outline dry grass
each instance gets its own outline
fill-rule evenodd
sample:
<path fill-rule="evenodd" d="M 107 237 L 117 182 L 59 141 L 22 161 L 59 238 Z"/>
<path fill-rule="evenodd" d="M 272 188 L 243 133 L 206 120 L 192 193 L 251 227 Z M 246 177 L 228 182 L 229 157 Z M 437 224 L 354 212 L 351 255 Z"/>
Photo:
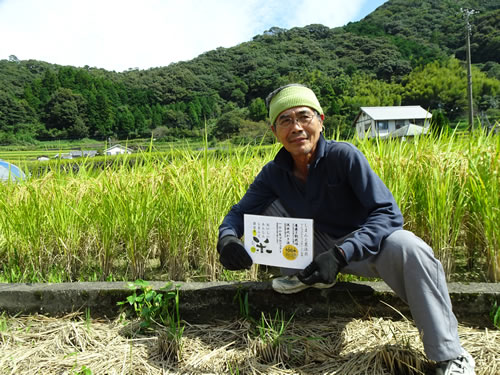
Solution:
<path fill-rule="evenodd" d="M 268 347 L 252 334 L 255 330 L 248 321 L 224 322 L 207 325 L 186 325 L 182 341 L 182 351 L 175 356 L 165 351 L 167 335 L 159 329 L 147 335 L 139 334 L 136 322 L 120 320 L 110 321 L 85 319 L 82 315 L 74 314 L 57 319 L 38 315 L 12 318 L 0 316 L 0 374 L 85 374 L 139 374 L 143 375 L 166 374 L 378 374 L 433 373 L 433 364 L 427 361 L 416 329 L 411 322 L 380 319 L 356 320 L 338 319 L 327 321 L 303 322 L 295 320 L 290 323 L 279 348 Z M 461 326 L 459 330 L 463 346 L 476 358 L 476 374 L 500 374 L 500 331 L 492 331 Z"/>

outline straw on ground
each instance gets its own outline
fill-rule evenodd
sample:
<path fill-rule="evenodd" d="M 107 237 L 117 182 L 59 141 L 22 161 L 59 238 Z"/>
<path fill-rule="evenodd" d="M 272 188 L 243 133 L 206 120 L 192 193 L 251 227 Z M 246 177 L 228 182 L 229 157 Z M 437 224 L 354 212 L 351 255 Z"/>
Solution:
<path fill-rule="evenodd" d="M 251 335 L 250 322 L 243 320 L 205 325 L 186 325 L 183 337 L 183 349 L 179 360 L 162 352 L 162 330 L 156 330 L 146 335 L 140 334 L 136 322 L 117 320 L 113 321 L 93 320 L 80 314 L 73 314 L 58 319 L 37 315 L 13 318 L 0 315 L 0 374 L 93 374 L 135 374 L 139 375 L 176 374 L 368 374 L 414 373 L 419 374 L 432 373 L 434 365 L 426 360 L 418 333 L 412 322 L 406 320 L 394 321 L 378 318 L 355 320 L 341 318 L 321 321 L 292 321 L 287 329 L 290 345 L 287 363 L 273 363 L 262 359 L 254 349 L 259 338 Z M 500 373 L 500 331 L 459 326 L 459 332 L 462 344 L 476 359 L 477 375 Z"/>

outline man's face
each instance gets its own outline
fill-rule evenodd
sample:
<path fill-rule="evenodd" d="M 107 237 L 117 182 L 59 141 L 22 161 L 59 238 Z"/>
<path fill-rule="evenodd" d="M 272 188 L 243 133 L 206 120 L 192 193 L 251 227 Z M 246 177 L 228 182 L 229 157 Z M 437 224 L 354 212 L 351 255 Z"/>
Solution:
<path fill-rule="evenodd" d="M 304 106 L 299 106 L 288 109 L 279 114 L 272 128 L 273 132 L 279 141 L 291 155 L 300 157 L 306 155 L 313 156 L 322 128 L 323 114 L 320 119 L 311 108 Z"/>

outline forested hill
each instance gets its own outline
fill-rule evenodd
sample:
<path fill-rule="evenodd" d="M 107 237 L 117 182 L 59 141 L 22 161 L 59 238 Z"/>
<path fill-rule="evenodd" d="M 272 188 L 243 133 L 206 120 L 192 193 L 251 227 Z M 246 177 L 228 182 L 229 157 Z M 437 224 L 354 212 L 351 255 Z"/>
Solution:
<path fill-rule="evenodd" d="M 0 144 L 27 143 L 48 139 L 108 138 L 129 139 L 154 135 L 158 139 L 174 139 L 201 135 L 207 125 L 211 137 L 222 139 L 230 137 L 246 141 L 260 137 L 266 128 L 264 98 L 274 88 L 290 82 L 301 82 L 312 88 L 319 96 L 326 115 L 325 125 L 329 131 L 337 129 L 347 135 L 360 106 L 418 104 L 437 114 L 442 123 L 455 123 L 465 118 L 467 107 L 465 57 L 465 22 L 461 8 L 472 8 L 480 11 L 470 18 L 472 29 L 471 48 L 475 113 L 492 122 L 500 118 L 500 5 L 497 0 L 390 0 L 360 21 L 337 28 L 315 25 L 287 30 L 274 27 L 249 41 L 231 48 L 220 48 L 205 53 L 192 60 L 147 70 L 130 70 L 119 73 L 91 67 L 80 68 L 61 66 L 33 60 L 20 61 L 14 56 L 0 62 Z"/>

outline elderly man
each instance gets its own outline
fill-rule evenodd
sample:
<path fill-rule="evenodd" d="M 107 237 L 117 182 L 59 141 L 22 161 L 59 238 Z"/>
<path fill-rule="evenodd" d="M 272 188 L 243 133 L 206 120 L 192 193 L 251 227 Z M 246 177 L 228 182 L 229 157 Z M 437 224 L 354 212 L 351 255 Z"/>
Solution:
<path fill-rule="evenodd" d="M 303 270 L 281 269 L 283 276 L 273 280 L 273 290 L 282 293 L 295 293 L 310 287 L 327 288 L 333 285 L 339 272 L 368 277 L 381 277 L 409 306 L 416 325 L 420 332 L 428 358 L 438 362 L 437 374 L 474 374 L 474 360 L 461 346 L 458 336 L 456 319 L 453 313 L 442 265 L 434 256 L 432 249 L 422 240 L 410 232 L 402 229 L 403 221 L 402 215 L 391 193 L 371 168 L 363 154 L 354 146 L 346 142 L 326 141 L 322 134 L 324 115 L 319 102 L 313 91 L 303 85 L 291 84 L 274 90 L 266 100 L 272 132 L 283 146 L 274 159 L 265 165 L 240 201 L 232 207 L 220 226 L 217 248 L 222 265 L 229 270 L 247 269 L 253 264 L 240 239 L 243 234 L 243 214 L 251 214 L 286 217 L 309 218 L 314 219 L 314 261 Z"/>

